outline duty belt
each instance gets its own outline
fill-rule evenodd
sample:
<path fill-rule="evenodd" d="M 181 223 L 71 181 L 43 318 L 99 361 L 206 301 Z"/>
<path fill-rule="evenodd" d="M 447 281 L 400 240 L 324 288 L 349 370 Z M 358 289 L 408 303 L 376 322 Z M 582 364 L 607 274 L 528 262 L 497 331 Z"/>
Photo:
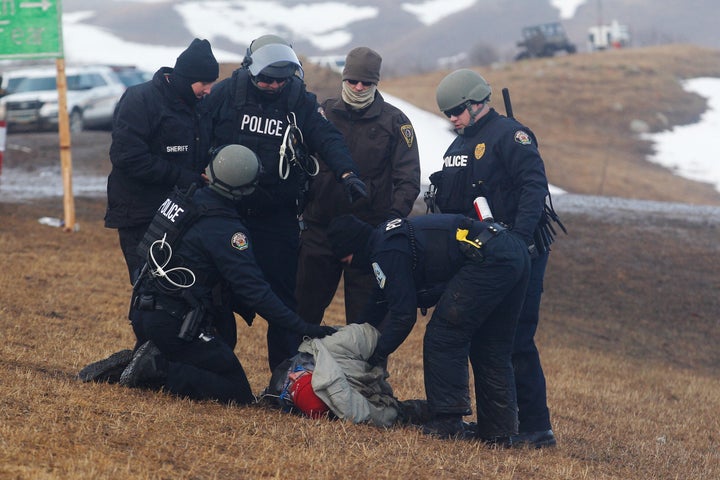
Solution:
<path fill-rule="evenodd" d="M 132 302 L 135 309 L 147 311 L 160 310 L 165 311 L 172 316 L 178 318 L 182 319 L 190 308 L 190 306 L 184 300 L 178 299 L 173 299 L 163 295 L 159 295 L 148 293 L 138 294 Z"/>
<path fill-rule="evenodd" d="M 506 229 L 505 227 L 497 223 L 491 223 L 474 237 L 468 238 L 470 230 L 462 228 L 456 229 L 456 239 L 459 243 L 459 248 L 465 256 L 473 260 L 482 261 L 484 257 L 480 250 L 493 238 Z"/>

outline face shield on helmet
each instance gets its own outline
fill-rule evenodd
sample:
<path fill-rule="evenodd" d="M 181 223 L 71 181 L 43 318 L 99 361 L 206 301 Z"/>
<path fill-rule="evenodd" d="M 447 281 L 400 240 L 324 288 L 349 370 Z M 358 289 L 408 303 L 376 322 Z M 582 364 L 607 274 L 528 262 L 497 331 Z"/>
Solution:
<path fill-rule="evenodd" d="M 261 173 L 261 165 L 256 155 L 253 151 L 242 145 L 231 144 L 219 148 L 214 154 L 205 171 L 210 181 L 209 188 L 223 196 L 235 200 L 246 195 L 253 193 L 258 179 Z"/>
<path fill-rule="evenodd" d="M 266 34 L 252 41 L 243 60 L 243 65 L 250 73 L 253 84 L 266 95 L 273 96 L 283 90 L 286 80 L 295 75 L 302 79 L 304 74 L 301 64 L 290 43 L 281 37 L 273 34 Z"/>
<path fill-rule="evenodd" d="M 293 49 L 289 46 L 281 44 L 269 44 L 261 47 L 251 53 L 248 69 L 253 77 L 261 75 L 277 79 L 285 79 L 297 73 L 301 79 L 304 75 L 300 62 Z"/>

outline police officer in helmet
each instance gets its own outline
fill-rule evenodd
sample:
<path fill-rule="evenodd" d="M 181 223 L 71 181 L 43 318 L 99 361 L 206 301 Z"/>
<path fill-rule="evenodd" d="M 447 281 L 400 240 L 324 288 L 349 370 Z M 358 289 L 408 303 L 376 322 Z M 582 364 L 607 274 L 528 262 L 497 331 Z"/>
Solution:
<path fill-rule="evenodd" d="M 494 219 L 509 227 L 511 233 L 526 244 L 532 258 L 531 273 L 514 342 L 513 359 L 519 411 L 519 434 L 512 439 L 515 445 L 523 444 L 539 448 L 556 445 L 546 398 L 546 383 L 534 337 L 538 324 L 544 273 L 547 264 L 554 231 L 549 225 L 552 220 L 565 230 L 554 211 L 550 197 L 544 163 L 539 152 L 537 139 L 531 130 L 513 118 L 503 116 L 488 104 L 492 90 L 487 81 L 474 70 L 461 69 L 448 74 L 438 85 L 436 93 L 438 107 L 453 124 L 457 137 L 445 152 L 443 170 L 430 176 L 437 188 L 435 204 L 442 213 L 459 213 L 478 218 L 472 204 L 477 197 L 482 197 L 487 203 Z"/>
<path fill-rule="evenodd" d="M 213 119 L 213 145 L 240 144 L 252 149 L 258 156 L 263 167 L 255 192 L 240 199 L 239 210 L 255 243 L 257 260 L 273 290 L 290 310 L 296 310 L 295 291 L 299 237 L 299 216 L 304 205 L 308 182 L 319 170 L 318 157 L 328 166 L 337 181 L 343 185 L 351 202 L 367 196 L 366 187 L 356 174 L 358 170 L 340 132 L 326 119 L 314 95 L 306 90 L 301 64 L 290 43 L 276 35 L 263 35 L 250 43 L 243 65 L 228 78 L 215 85 L 207 100 Z M 272 324 L 268 331 L 268 358 L 271 371 L 281 362 L 295 354 L 300 341 L 298 336 Z"/>
<path fill-rule="evenodd" d="M 254 191 L 261 169 L 258 159 L 252 151 L 240 145 L 229 145 L 217 150 L 206 170 L 210 185 L 196 191 L 192 196 L 175 195 L 168 198 L 159 209 L 141 245 L 147 252 L 147 263 L 140 278 L 133 303 L 132 326 L 138 338 L 149 339 L 135 353 L 132 360 L 120 377 L 120 384 L 131 387 L 162 387 L 174 394 L 195 399 L 214 399 L 225 402 L 250 403 L 255 399 L 242 366 L 228 342 L 217 337 L 215 322 L 224 322 L 230 309 L 247 316 L 249 311 L 256 312 L 273 325 L 310 337 L 321 337 L 334 332 L 334 328 L 308 324 L 287 308 L 271 290 L 255 260 L 253 240 L 237 213 L 236 203 Z"/>

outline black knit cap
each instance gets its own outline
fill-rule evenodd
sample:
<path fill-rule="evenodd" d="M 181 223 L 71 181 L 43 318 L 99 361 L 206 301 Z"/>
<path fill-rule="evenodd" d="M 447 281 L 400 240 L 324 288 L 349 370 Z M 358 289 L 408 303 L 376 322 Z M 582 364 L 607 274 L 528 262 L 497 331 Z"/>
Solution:
<path fill-rule="evenodd" d="M 172 73 L 187 79 L 190 83 L 199 82 L 214 82 L 219 77 L 219 66 L 212 52 L 210 44 L 208 40 L 202 40 L 195 38 L 188 47 L 178 56 Z"/>
<path fill-rule="evenodd" d="M 369 224 L 360 220 L 353 215 L 342 215 L 333 219 L 330 223 L 327 232 L 328 239 L 330 243 L 330 247 L 334 255 L 339 259 L 344 258 L 351 254 L 358 254 L 363 253 L 374 228 Z"/>

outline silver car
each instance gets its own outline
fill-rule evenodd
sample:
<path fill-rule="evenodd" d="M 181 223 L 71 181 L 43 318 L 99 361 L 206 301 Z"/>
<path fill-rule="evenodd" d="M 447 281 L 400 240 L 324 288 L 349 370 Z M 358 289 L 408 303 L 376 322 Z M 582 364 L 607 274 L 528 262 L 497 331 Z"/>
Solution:
<path fill-rule="evenodd" d="M 112 69 L 106 66 L 66 67 L 67 96 L 67 108 L 70 121 L 70 130 L 74 132 L 80 131 L 87 127 L 107 127 L 111 125 L 113 112 L 118 101 L 126 87 Z M 58 98 L 56 68 L 47 67 L 27 72 L 25 77 L 15 88 L 13 93 L 0 98 L 0 119 L 5 118 L 9 131 L 20 129 L 45 130 L 58 127 Z"/>

